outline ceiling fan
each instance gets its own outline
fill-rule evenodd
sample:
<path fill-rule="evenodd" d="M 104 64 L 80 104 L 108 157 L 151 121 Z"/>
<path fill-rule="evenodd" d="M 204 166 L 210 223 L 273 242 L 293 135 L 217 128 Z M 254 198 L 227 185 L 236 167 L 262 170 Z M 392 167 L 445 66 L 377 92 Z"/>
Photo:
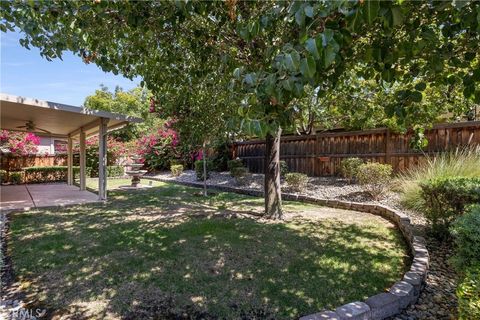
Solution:
<path fill-rule="evenodd" d="M 35 123 L 31 120 L 27 120 L 24 126 L 21 126 L 15 127 L 20 129 L 25 128 L 25 130 L 29 132 L 42 131 L 42 132 L 50 134 L 51 132 L 47 130 L 36 127 Z"/>

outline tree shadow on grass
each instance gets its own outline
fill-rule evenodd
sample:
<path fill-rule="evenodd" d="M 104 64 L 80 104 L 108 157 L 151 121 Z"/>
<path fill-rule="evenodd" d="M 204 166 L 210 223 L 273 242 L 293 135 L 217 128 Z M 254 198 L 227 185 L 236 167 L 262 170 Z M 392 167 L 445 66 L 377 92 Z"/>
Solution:
<path fill-rule="evenodd" d="M 404 265 L 405 252 L 397 231 L 387 228 L 380 230 L 368 225 L 348 224 L 334 219 L 311 221 L 295 220 L 289 223 L 267 223 L 251 218 L 230 218 L 214 214 L 214 209 L 202 201 L 192 203 L 189 194 L 171 193 L 160 200 L 154 191 L 123 199 L 119 197 L 111 204 L 80 206 L 75 208 L 16 214 L 12 224 L 12 254 L 15 268 L 22 281 L 30 283 L 26 290 L 35 295 L 40 305 L 48 306 L 51 317 L 62 314 L 74 319 L 100 318 L 150 319 L 283 318 L 292 318 L 367 297 L 382 291 L 400 278 Z M 158 212 L 150 219 L 139 219 L 135 209 L 157 205 Z M 175 209 L 183 212 L 180 216 L 170 211 L 172 198 L 179 196 L 188 200 L 176 201 Z"/>

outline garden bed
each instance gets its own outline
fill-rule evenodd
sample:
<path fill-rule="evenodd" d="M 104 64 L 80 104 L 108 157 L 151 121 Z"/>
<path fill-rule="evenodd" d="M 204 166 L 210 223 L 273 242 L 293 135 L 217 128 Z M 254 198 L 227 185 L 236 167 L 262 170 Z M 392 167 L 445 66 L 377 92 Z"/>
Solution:
<path fill-rule="evenodd" d="M 368 203 L 386 205 L 395 209 L 401 209 L 403 212 L 407 212 L 412 221 L 413 226 L 418 228 L 417 232 L 422 233 L 426 222 L 425 218 L 421 215 L 410 210 L 403 208 L 399 202 L 399 195 L 391 190 L 383 197 L 377 201 L 373 200 L 371 196 L 363 190 L 360 185 L 350 183 L 345 179 L 337 177 L 308 177 L 308 185 L 302 195 L 313 197 L 320 199 L 329 199 Z M 229 172 L 211 172 L 210 177 L 207 181 L 207 185 L 215 185 L 246 189 L 259 191 L 263 191 L 263 184 L 264 174 L 251 174 L 246 184 L 239 185 Z M 172 176 L 171 173 L 166 171 L 154 174 L 150 174 L 147 176 L 167 181 L 174 181 L 194 183 L 200 183 L 203 181 L 198 181 L 194 170 L 185 170 L 181 176 L 177 177 Z M 282 187 L 285 188 L 285 184 L 282 180 Z M 300 193 L 291 192 L 295 194 Z"/>
<path fill-rule="evenodd" d="M 109 204 L 77 206 L 70 208 L 14 213 L 11 223 L 11 249 L 13 264 L 23 290 L 52 315 L 136 319 L 167 316 L 181 318 L 185 314 L 207 319 L 222 318 L 292 318 L 357 300 L 363 300 L 384 290 L 401 278 L 408 264 L 406 246 L 398 229 L 385 219 L 371 214 L 291 202 L 285 204 L 285 222 L 274 222 L 258 218 L 263 209 L 263 199 L 223 192 L 204 198 L 198 195 L 198 189 L 156 182 L 153 189 L 134 192 L 112 191 Z M 112 185 L 129 183 L 119 178 Z"/>
<path fill-rule="evenodd" d="M 410 210 L 405 209 L 399 202 L 399 195 L 393 191 L 388 192 L 381 200 L 375 201 L 361 189 L 360 185 L 350 184 L 344 179 L 336 177 L 309 177 L 309 183 L 306 191 L 302 194 L 313 198 L 360 202 L 370 204 L 378 204 L 401 210 L 408 215 L 411 220 L 414 232 L 426 237 L 428 250 L 431 256 L 431 262 L 424 289 L 421 294 L 417 303 L 411 306 L 395 318 L 400 320 L 425 319 L 435 320 L 440 319 L 446 320 L 455 319 L 456 315 L 457 301 L 455 291 L 458 279 L 456 273 L 448 262 L 452 254 L 451 243 L 442 243 L 425 233 L 426 223 L 424 216 Z M 228 172 L 212 172 L 206 183 L 211 186 L 216 186 L 236 188 L 243 192 L 248 190 L 263 191 L 263 174 L 252 174 L 249 183 L 239 186 Z M 184 183 L 203 183 L 197 180 L 194 171 L 187 171 L 179 177 L 172 177 L 169 172 L 156 173 L 155 178 L 167 181 L 176 181 Z"/>

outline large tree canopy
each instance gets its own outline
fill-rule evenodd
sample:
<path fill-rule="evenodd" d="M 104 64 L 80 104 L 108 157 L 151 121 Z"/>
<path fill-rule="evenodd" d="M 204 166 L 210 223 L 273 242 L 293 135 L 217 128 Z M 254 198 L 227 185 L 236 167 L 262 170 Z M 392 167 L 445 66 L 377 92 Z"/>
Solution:
<path fill-rule="evenodd" d="M 217 103 L 216 107 L 234 108 L 236 100 L 242 102 L 236 113 L 243 129 L 267 138 L 266 185 L 267 215 L 276 216 L 281 214 L 278 181 L 278 139 L 273 139 L 280 128 L 292 125 L 298 104 L 292 102 L 305 96 L 307 86 L 319 91 L 333 91 L 344 73 L 354 69 L 359 77 L 389 88 L 394 101 L 387 112 L 394 113 L 401 124 L 422 100 L 427 86 L 460 85 L 465 98 L 480 102 L 480 60 L 480 3 L 476 1 L 315 1 L 162 1 L 90 1 L 1 2 L 1 31 L 19 28 L 24 34 L 21 44 L 26 47 L 36 46 L 47 59 L 59 58 L 65 50 L 73 51 L 87 62 L 96 64 L 104 70 L 122 74 L 130 78 L 141 76 L 161 108 L 172 115 L 198 108 L 194 102 L 198 93 L 206 89 L 208 100 L 201 99 L 202 103 Z M 229 101 L 226 95 L 227 83 L 236 98 Z M 212 109 L 212 116 L 218 116 L 218 109 Z M 231 113 L 226 111 L 225 116 L 232 118 Z"/>
<path fill-rule="evenodd" d="M 122 88 L 118 87 L 112 92 L 106 87 L 101 85 L 100 89 L 96 90 L 94 94 L 86 97 L 84 105 L 87 109 L 96 110 L 102 110 L 112 112 L 117 112 L 123 114 L 142 118 L 145 122 L 136 124 L 129 124 L 125 127 L 110 134 L 124 141 L 128 141 L 136 139 L 149 133 L 153 130 L 162 126 L 165 121 L 151 112 L 149 108 L 151 101 L 152 93 L 145 89 L 140 87 L 134 88 L 126 92 Z"/>

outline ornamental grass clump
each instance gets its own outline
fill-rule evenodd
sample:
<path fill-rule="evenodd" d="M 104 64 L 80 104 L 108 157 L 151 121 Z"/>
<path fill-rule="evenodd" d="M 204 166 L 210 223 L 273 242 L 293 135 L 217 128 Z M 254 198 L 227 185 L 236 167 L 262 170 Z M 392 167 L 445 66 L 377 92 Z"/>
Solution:
<path fill-rule="evenodd" d="M 386 192 L 390 183 L 392 172 L 393 171 L 392 166 L 388 164 L 384 164 L 373 162 L 369 162 L 363 164 L 359 166 L 357 176 L 358 182 L 362 185 L 366 192 L 372 196 L 376 200 L 380 199 Z"/>
<path fill-rule="evenodd" d="M 398 180 L 398 190 L 401 195 L 401 204 L 406 207 L 422 213 L 426 207 L 425 200 L 422 196 L 421 191 L 421 183 L 429 180 L 453 177 L 461 177 L 480 178 L 480 146 L 458 149 L 453 152 L 442 153 L 434 157 L 426 157 L 425 161 L 414 167 L 402 174 Z"/>
<path fill-rule="evenodd" d="M 178 177 L 179 176 L 183 173 L 184 168 L 183 165 L 180 164 L 170 165 L 170 169 L 172 176 Z"/>

